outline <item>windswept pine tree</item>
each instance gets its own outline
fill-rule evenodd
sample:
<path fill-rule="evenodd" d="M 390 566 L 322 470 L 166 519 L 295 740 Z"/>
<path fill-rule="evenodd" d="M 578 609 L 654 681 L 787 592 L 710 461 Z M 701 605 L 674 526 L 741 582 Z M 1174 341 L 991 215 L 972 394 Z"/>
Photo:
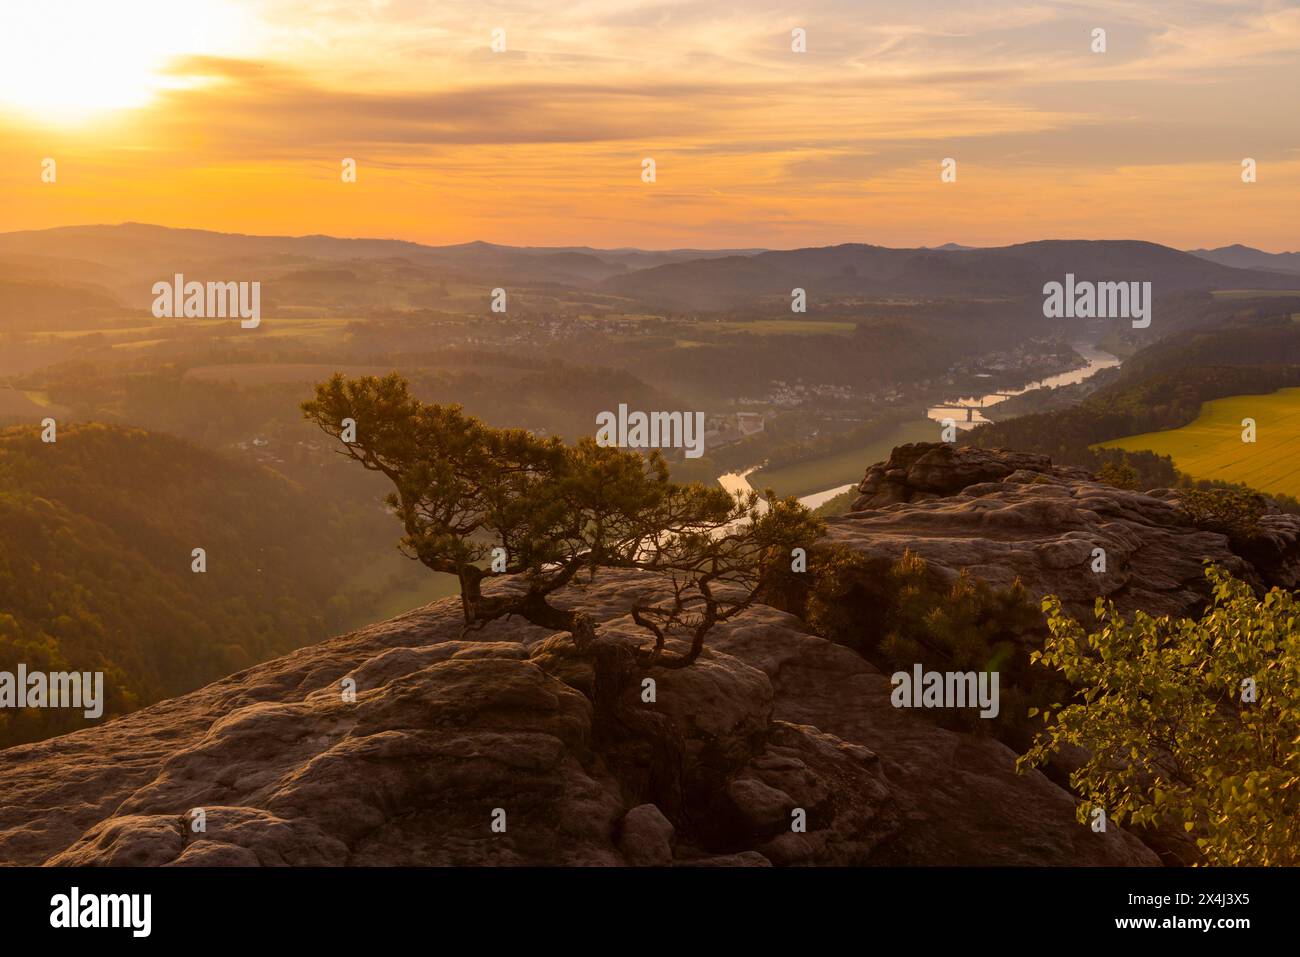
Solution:
<path fill-rule="evenodd" d="M 630 736 L 648 741 L 653 748 L 652 786 L 666 810 L 680 808 L 681 747 L 667 718 L 640 704 L 636 688 L 649 669 L 685 669 L 697 660 L 713 627 L 742 613 L 790 561 L 793 548 L 807 547 L 820 532 L 820 522 L 794 500 L 777 500 L 763 511 L 756 494 L 736 499 L 721 488 L 671 483 L 663 457 L 598 445 L 591 437 L 569 446 L 557 438 L 539 438 L 524 430 L 490 428 L 453 405 L 426 404 L 414 398 L 402 376 L 348 378 L 338 375 L 317 386 L 315 397 L 302 405 L 305 416 L 341 442 L 341 453 L 393 483 L 387 502 L 403 525 L 402 551 L 432 570 L 456 576 L 467 633 L 510 615 L 571 636 L 573 656 L 591 668 L 591 686 L 583 688 L 595 705 L 597 734 L 610 744 Z M 594 579 L 606 568 L 643 570 L 663 576 L 669 596 L 657 604 L 629 603 L 628 611 L 646 635 L 640 645 L 602 632 L 590 615 L 552 603 L 552 596 L 575 581 Z M 497 573 L 515 576 L 520 587 L 485 592 L 484 583 Z"/>

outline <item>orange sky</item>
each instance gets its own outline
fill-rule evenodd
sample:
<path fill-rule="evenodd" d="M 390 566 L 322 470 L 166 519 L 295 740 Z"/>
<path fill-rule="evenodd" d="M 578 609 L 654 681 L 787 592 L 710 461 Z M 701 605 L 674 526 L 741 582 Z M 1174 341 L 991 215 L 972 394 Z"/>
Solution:
<path fill-rule="evenodd" d="M 1139 238 L 1190 248 L 1239 242 L 1271 250 L 1296 249 L 1300 206 L 1300 8 L 1281 2 L 1034 3 L 902 2 L 719 3 L 708 0 L 576 0 L 568 4 L 367 0 L 46 0 L 0 6 L 0 230 L 135 221 L 242 232 L 390 237 L 442 244 L 479 239 L 511 244 L 669 247 L 794 246 L 856 241 L 890 245 L 997 244 L 1043 238 Z M 339 164 L 349 156 L 358 162 L 358 183 L 342 183 Z M 1258 160 L 1258 183 L 1241 183 L 1242 158 Z M 940 182 L 940 162 L 957 159 L 957 182 Z M 807 53 L 791 51 L 791 30 L 807 30 Z M 1106 29 L 1107 52 L 1091 52 L 1093 27 Z M 657 161 L 657 182 L 640 180 L 644 157 Z M 40 180 L 45 157 L 57 162 L 57 182 Z M 493 29 L 505 30 L 505 53 L 490 50 Z"/>

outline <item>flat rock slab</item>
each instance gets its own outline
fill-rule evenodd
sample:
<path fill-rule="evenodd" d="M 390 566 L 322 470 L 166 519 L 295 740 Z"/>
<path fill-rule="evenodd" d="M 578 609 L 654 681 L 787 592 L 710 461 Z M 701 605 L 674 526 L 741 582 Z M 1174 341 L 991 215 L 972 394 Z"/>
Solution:
<path fill-rule="evenodd" d="M 541 668 L 531 656 L 544 651 L 551 632 L 514 621 L 497 622 L 468 641 L 461 639 L 458 603 L 450 598 L 347 636 L 311 646 L 92 729 L 0 752 L 0 862 L 11 864 L 231 865 L 528 864 L 591 865 L 662 864 L 675 839 L 644 803 L 628 797 L 591 747 L 591 707 L 585 697 Z M 760 605 L 718 630 L 697 672 L 660 677 L 659 701 L 697 750 L 726 774 L 717 804 L 736 828 L 726 848 L 675 846 L 673 864 L 746 867 L 758 864 L 1156 864 L 1155 854 L 1118 828 L 1099 836 L 1075 821 L 1072 797 L 1038 773 L 1015 774 L 1013 753 L 988 738 L 943 730 L 890 706 L 888 680 L 855 653 L 809 634 L 797 618 Z M 663 584 L 647 574 L 613 573 L 564 593 L 563 602 L 585 608 L 615 631 L 636 632 L 624 613 L 632 601 L 660 595 Z M 782 820 L 791 802 L 808 812 L 809 833 L 790 833 Z M 355 702 L 340 695 L 345 677 L 356 682 Z M 505 834 L 490 828 L 497 808 L 506 814 Z M 203 811 L 203 829 L 195 829 L 195 808 Z"/>

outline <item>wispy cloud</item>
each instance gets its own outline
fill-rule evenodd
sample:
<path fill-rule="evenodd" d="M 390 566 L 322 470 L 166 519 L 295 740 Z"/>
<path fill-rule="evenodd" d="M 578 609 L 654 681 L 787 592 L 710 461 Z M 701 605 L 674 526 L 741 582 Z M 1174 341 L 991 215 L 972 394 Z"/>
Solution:
<path fill-rule="evenodd" d="M 1300 8 L 1271 0 L 1127 3 L 812 0 L 796 9 L 775 0 L 734 5 L 698 0 L 579 0 L 572 4 L 370 0 L 202 0 L 245 25 L 236 44 L 170 49 L 148 103 L 83 125 L 51 126 L 0 106 L 0 177 L 17 227 L 103 219 L 136 219 L 244 230 L 395 235 L 421 240 L 774 245 L 856 239 L 890 243 L 995 242 L 1055 235 L 1136 235 L 1187 246 L 1236 241 L 1285 247 L 1300 206 L 1295 160 L 1300 144 L 1291 115 L 1300 82 Z M 35 163 L 56 151 L 72 163 L 57 192 L 33 183 Z M 1260 183 L 1244 188 L 1234 173 L 1244 155 L 1261 162 Z M 342 157 L 358 159 L 362 178 L 350 192 L 338 182 Z M 959 160 L 958 183 L 940 184 L 937 163 L 949 155 Z M 650 155 L 660 164 L 657 183 L 641 184 L 639 163 Z M 807 29 L 808 53 L 790 51 L 793 28 Z M 1091 31 L 1107 30 L 1107 53 L 1091 52 Z M 488 48 L 494 28 L 505 29 L 506 53 Z"/>

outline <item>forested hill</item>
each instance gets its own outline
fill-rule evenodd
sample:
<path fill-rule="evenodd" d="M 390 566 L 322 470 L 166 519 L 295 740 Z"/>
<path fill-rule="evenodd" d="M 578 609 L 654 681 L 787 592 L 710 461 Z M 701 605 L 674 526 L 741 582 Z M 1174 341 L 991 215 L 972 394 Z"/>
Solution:
<path fill-rule="evenodd" d="M 0 431 L 0 670 L 13 671 L 23 662 L 31 669 L 105 671 L 106 717 L 185 691 L 331 633 L 330 600 L 344 574 L 338 556 L 348 553 L 342 524 L 285 479 L 263 469 L 231 461 L 175 438 L 139 430 L 91 424 L 61 427 L 55 443 L 45 444 L 34 427 Z M 0 711 L 0 747 L 65 731 L 83 724 L 80 710 L 27 709 Z M 194 548 L 206 549 L 207 572 L 191 571 Z"/>

